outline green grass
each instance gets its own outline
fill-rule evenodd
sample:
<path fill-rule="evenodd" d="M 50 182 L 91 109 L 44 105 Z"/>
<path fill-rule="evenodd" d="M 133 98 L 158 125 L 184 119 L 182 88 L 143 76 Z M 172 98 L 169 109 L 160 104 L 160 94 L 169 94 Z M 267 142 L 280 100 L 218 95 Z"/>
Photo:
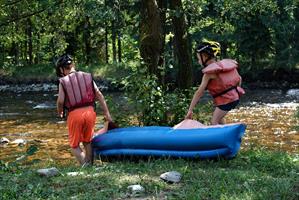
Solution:
<path fill-rule="evenodd" d="M 282 152 L 272 152 L 259 149 L 243 151 L 233 160 L 220 160 L 216 161 L 206 160 L 201 161 L 197 160 L 173 159 L 164 158 L 156 159 L 151 158 L 134 161 L 127 159 L 116 160 L 108 162 L 104 162 L 96 161 L 95 166 L 82 169 L 73 165 L 72 161 L 68 164 L 57 166 L 52 163 L 41 163 L 29 166 L 24 165 L 13 171 L 0 171 L 0 189 L 1 199 L 105 199 L 128 199 L 127 186 L 134 184 L 141 184 L 145 189 L 145 193 L 141 194 L 140 199 L 175 199 L 262 199 L 299 199 L 299 168 L 298 155 L 294 155 Z M 159 179 L 160 174 L 173 170 L 178 171 L 183 175 L 180 183 L 176 184 L 169 184 L 164 182 Z M 53 167 L 57 167 L 62 172 L 60 176 L 48 178 L 37 175 L 36 170 L 41 167 Z M 80 171 L 86 174 L 75 177 L 67 176 L 66 172 Z"/>

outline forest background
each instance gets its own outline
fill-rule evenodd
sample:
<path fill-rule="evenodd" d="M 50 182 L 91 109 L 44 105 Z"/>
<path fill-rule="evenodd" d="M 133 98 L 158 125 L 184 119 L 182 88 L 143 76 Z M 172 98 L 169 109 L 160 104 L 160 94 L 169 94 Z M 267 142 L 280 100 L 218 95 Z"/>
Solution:
<path fill-rule="evenodd" d="M 77 63 L 84 65 L 87 69 L 92 67 L 101 68 L 108 65 L 119 70 L 133 70 L 137 68 L 142 68 L 151 74 L 156 75 L 161 83 L 173 83 L 180 88 L 188 88 L 200 81 L 199 68 L 194 53 L 195 44 L 204 38 L 219 41 L 222 47 L 222 58 L 235 58 L 240 64 L 240 70 L 245 79 L 251 80 L 264 79 L 292 79 L 292 71 L 298 70 L 299 56 L 299 1 L 291 0 L 238 0 L 234 1 L 224 0 L 211 1 L 203 0 L 119 0 L 43 0 L 39 1 L 13 0 L 10 1 L 1 1 L 0 12 L 0 67 L 2 76 L 13 75 L 14 71 L 21 71 L 28 66 L 37 65 L 37 69 L 42 65 L 49 65 L 49 71 L 55 71 L 53 66 L 58 56 L 64 53 L 69 53 L 75 57 Z M 44 71 L 40 73 L 48 73 Z"/>

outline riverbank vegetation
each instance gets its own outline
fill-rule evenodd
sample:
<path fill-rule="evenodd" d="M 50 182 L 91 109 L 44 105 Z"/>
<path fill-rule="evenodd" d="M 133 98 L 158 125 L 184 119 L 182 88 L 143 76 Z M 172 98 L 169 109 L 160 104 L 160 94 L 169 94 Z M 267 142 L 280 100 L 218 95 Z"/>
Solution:
<path fill-rule="evenodd" d="M 55 162 L 49 163 L 39 163 L 27 165 L 25 161 L 22 165 L 13 165 L 11 166 L 0 163 L 0 191 L 2 199 L 69 199 L 73 198 L 78 199 L 194 199 L 282 199 L 294 200 L 299 198 L 298 187 L 299 160 L 298 156 L 282 152 L 272 152 L 261 149 L 250 149 L 252 150 L 241 151 L 237 157 L 231 160 L 192 160 L 161 158 L 159 159 L 152 158 L 144 159 L 118 159 L 107 161 L 96 161 L 94 166 L 89 168 L 81 168 L 75 167 L 74 163 L 67 163 L 55 166 Z M 182 175 L 182 179 L 180 183 L 176 184 L 169 184 L 162 181 L 158 176 L 167 171 L 179 171 Z M 41 167 L 46 168 L 56 166 L 60 172 L 59 176 L 51 177 L 40 177 L 35 170 Z M 127 186 L 136 184 L 140 184 L 145 188 L 145 192 L 138 195 L 138 198 L 134 196 L 128 191 Z M 71 172 L 78 172 L 76 176 L 75 173 L 68 174 Z"/>

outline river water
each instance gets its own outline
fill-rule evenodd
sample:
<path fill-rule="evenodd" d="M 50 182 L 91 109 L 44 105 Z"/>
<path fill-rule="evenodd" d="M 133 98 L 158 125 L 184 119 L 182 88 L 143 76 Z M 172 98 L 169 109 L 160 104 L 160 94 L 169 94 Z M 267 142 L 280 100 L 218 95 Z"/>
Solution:
<path fill-rule="evenodd" d="M 70 152 L 68 144 L 68 136 L 65 122 L 56 117 L 56 109 L 55 105 L 56 99 L 56 90 L 55 86 L 40 86 L 43 87 L 36 90 L 37 86 L 18 87 L 4 86 L 0 87 L 0 92 L 1 96 L 0 103 L 0 139 L 5 138 L 9 140 L 9 144 L 0 144 L 0 160 L 7 161 L 11 161 L 16 159 L 22 155 L 30 145 L 34 145 L 38 147 L 39 151 L 30 159 L 38 159 L 44 162 L 64 163 L 67 160 L 74 160 Z M 299 141 L 299 133 L 295 126 L 299 126 L 299 120 L 294 117 L 296 109 L 299 105 L 299 89 L 284 90 L 278 90 L 262 89 L 260 90 L 247 90 L 245 95 L 242 99 L 240 106 L 229 113 L 226 118 L 226 123 L 241 122 L 247 124 L 247 130 L 242 142 L 242 149 L 250 148 L 258 146 L 266 149 L 284 151 L 292 153 L 299 153 L 298 149 Z M 123 95 L 120 93 L 104 93 L 105 96 L 111 96 L 112 99 L 118 98 Z M 97 129 L 103 122 L 103 117 L 99 111 L 97 119 Z M 22 144 L 18 144 L 21 138 L 25 142 Z"/>

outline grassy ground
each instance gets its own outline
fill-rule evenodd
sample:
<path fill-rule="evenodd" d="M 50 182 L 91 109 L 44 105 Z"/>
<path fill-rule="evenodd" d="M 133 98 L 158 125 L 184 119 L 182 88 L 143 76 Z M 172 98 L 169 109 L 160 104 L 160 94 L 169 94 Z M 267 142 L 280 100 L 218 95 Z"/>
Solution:
<path fill-rule="evenodd" d="M 3 166 L 0 172 L 0 199 L 189 199 L 262 199 L 299 199 L 299 165 L 298 156 L 280 152 L 271 152 L 259 149 L 254 150 L 242 150 L 236 158 L 231 160 L 206 161 L 195 160 L 173 159 L 164 158 L 133 161 L 129 159 L 124 159 L 105 162 L 97 160 L 94 166 L 89 168 L 79 168 L 73 163 L 67 163 L 56 167 L 53 163 L 41 163 L 29 166 L 23 165 L 16 169 L 7 171 Z M 160 174 L 171 170 L 179 171 L 182 175 L 182 179 L 180 183 L 176 184 L 169 184 L 164 182 L 159 179 Z M 36 169 L 43 167 L 54 167 L 58 168 L 61 174 L 52 178 L 41 177 L 36 173 Z M 127 187 L 134 184 L 140 184 L 145 188 L 145 192 L 138 197 L 129 195 Z M 67 176 L 67 172 L 73 172 L 78 171 L 83 172 L 83 175 L 75 176 Z"/>

